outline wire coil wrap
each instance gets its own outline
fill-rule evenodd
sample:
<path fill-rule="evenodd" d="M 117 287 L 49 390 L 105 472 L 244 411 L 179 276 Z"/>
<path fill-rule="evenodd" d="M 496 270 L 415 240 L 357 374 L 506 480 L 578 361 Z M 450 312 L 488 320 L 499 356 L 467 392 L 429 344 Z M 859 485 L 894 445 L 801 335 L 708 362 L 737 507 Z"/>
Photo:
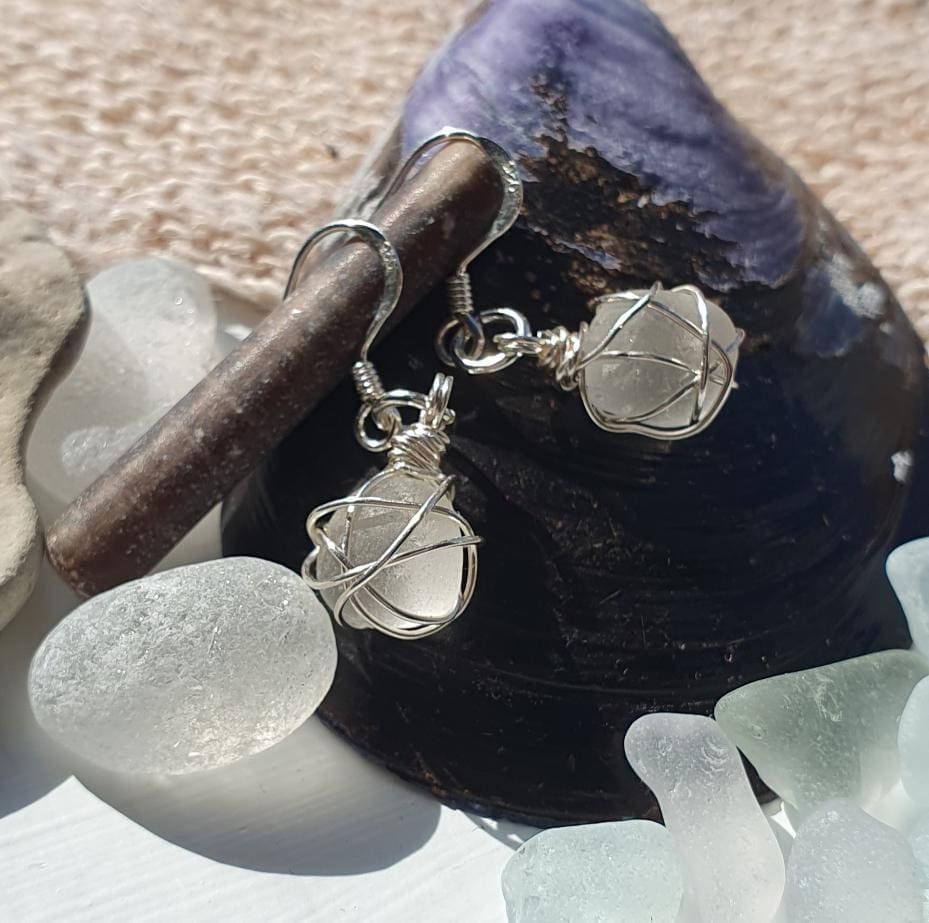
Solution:
<path fill-rule="evenodd" d="M 455 419 L 449 405 L 452 377 L 438 373 L 428 394 L 398 390 L 385 392 L 371 364 L 358 362 L 352 374 L 364 402 L 356 422 L 358 438 L 366 448 L 388 452 L 388 466 L 349 496 L 316 507 L 307 518 L 307 531 L 314 547 L 303 563 L 302 575 L 312 588 L 322 594 L 337 624 L 372 628 L 399 639 L 423 638 L 444 628 L 463 612 L 473 595 L 477 570 L 477 546 L 481 541 L 466 520 L 452 507 L 454 478 L 442 474 L 440 468 L 449 440 L 445 430 Z M 425 613 L 408 610 L 388 599 L 388 586 L 377 580 L 389 569 L 423 557 L 425 567 L 429 554 L 459 548 L 463 554 L 460 584 L 454 590 L 455 603 L 444 611 Z M 405 521 L 371 560 L 356 562 L 355 529 L 378 519 L 382 529 L 390 514 L 407 514 Z M 390 478 L 404 478 L 407 491 L 413 484 L 424 497 L 420 502 L 386 496 Z M 373 437 L 367 430 L 368 419 L 380 427 L 379 420 L 393 414 L 398 422 L 395 429 Z M 423 542 L 420 530 L 428 524 L 456 534 L 437 541 Z M 401 423 L 400 410 L 417 408 L 419 419 L 409 424 Z M 323 576 L 320 572 L 321 561 L 332 572 Z"/>

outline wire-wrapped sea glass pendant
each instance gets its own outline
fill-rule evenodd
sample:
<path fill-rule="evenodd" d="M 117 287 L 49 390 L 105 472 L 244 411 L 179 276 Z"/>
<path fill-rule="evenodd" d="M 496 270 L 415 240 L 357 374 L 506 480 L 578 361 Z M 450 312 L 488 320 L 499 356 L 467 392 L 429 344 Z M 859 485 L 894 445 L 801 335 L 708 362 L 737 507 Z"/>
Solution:
<path fill-rule="evenodd" d="M 704 297 L 697 287 L 686 285 L 666 290 L 657 285 L 649 290 L 634 290 L 606 295 L 593 302 L 596 312 L 588 327 L 581 329 L 575 379 L 588 414 L 600 428 L 614 432 L 634 432 L 667 440 L 690 437 L 709 425 L 721 409 L 733 386 L 741 334 L 724 310 Z"/>
<path fill-rule="evenodd" d="M 439 466 L 449 439 L 443 430 L 454 418 L 447 405 L 452 379 L 439 374 L 429 395 L 404 394 L 404 398 L 380 403 L 383 410 L 415 405 L 421 410 L 417 422 L 401 426 L 385 440 L 389 460 L 386 469 L 361 485 L 352 495 L 317 507 L 308 517 L 307 529 L 314 546 L 303 566 L 303 576 L 322 597 L 337 622 L 356 628 L 374 628 L 395 638 L 422 638 L 443 629 L 462 613 L 472 597 L 477 573 L 477 545 L 480 541 L 466 520 L 453 507 L 453 478 L 443 474 Z"/>
<path fill-rule="evenodd" d="M 711 423 L 721 409 L 734 386 L 739 347 L 744 336 L 721 307 L 705 298 L 698 288 L 686 284 L 666 291 L 658 282 L 647 290 L 631 290 L 604 295 L 590 302 L 595 317 L 575 330 L 560 326 L 533 333 L 524 315 L 508 307 L 473 314 L 459 305 L 437 333 L 436 346 L 441 359 L 474 375 L 498 372 L 524 356 L 535 358 L 540 367 L 551 373 L 557 385 L 568 392 L 578 389 L 592 422 L 610 432 L 634 432 L 661 439 L 680 439 L 695 435 Z M 485 326 L 502 324 L 512 328 L 491 338 L 483 334 Z M 482 331 L 476 338 L 471 328 Z"/>

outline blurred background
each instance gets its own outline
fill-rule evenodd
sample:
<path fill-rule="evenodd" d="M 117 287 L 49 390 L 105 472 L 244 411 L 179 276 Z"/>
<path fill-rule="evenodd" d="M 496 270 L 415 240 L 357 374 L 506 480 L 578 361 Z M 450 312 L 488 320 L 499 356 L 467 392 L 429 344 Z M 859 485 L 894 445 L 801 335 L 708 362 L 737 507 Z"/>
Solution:
<path fill-rule="evenodd" d="M 213 282 L 267 308 L 276 302 L 296 248 L 309 229 L 328 218 L 371 144 L 386 130 L 414 74 L 470 5 L 462 0 L 210 0 L 204 3 L 169 0 L 3 0 L 4 39 L 0 51 L 0 196 L 33 211 L 86 274 L 124 257 L 154 253 L 179 258 L 205 273 Z M 892 285 L 925 339 L 929 335 L 929 7 L 921 0 L 654 0 L 650 5 L 665 20 L 717 94 L 757 135 L 798 170 L 867 250 Z"/>

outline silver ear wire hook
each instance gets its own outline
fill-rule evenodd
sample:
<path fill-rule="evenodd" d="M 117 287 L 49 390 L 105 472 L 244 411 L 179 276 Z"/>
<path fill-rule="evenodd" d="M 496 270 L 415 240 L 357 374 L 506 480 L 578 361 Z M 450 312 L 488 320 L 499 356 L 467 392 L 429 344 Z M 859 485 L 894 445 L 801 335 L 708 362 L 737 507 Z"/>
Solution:
<path fill-rule="evenodd" d="M 385 193 L 385 199 L 406 181 L 425 155 L 436 148 L 455 141 L 462 141 L 476 146 L 486 154 L 497 172 L 503 188 L 502 202 L 494 221 L 484 238 L 460 264 L 447 282 L 451 309 L 451 323 L 437 342 L 440 357 L 449 365 L 462 364 L 465 359 L 492 365 L 487 371 L 496 371 L 513 361 L 498 351 L 489 357 L 485 355 L 487 343 L 484 328 L 484 321 L 512 323 L 517 334 L 524 332 L 507 308 L 497 309 L 486 318 L 476 313 L 468 270 L 472 261 L 511 227 L 520 213 L 523 201 L 523 188 L 516 164 L 507 151 L 495 142 L 466 130 L 446 127 L 421 143 L 394 176 Z M 453 329 L 455 335 L 451 351 L 444 341 Z"/>
<path fill-rule="evenodd" d="M 523 202 L 523 186 L 515 163 L 506 150 L 495 142 L 464 129 L 446 127 L 425 140 L 414 151 L 394 176 L 384 195 L 386 199 L 406 181 L 417 165 L 428 152 L 449 142 L 462 141 L 476 146 L 486 154 L 500 177 L 503 187 L 503 199 L 496 217 L 486 236 L 458 266 L 455 275 L 465 274 L 471 262 L 492 243 L 510 229 L 518 216 Z"/>
<path fill-rule="evenodd" d="M 378 448 L 388 440 L 399 427 L 401 422 L 399 412 L 395 407 L 384 405 L 385 390 L 376 369 L 367 356 L 387 320 L 398 304 L 403 284 L 402 266 L 396 250 L 380 229 L 371 223 L 356 219 L 344 219 L 331 222 L 317 229 L 304 243 L 299 250 L 284 291 L 285 299 L 291 294 L 299 281 L 301 272 L 311 251 L 325 238 L 342 233 L 364 242 L 373 248 L 381 262 L 384 278 L 383 289 L 360 350 L 359 358 L 352 367 L 352 375 L 363 406 L 365 422 L 369 416 L 383 433 L 383 437 L 371 437 L 362 425 L 358 432 L 358 438 L 366 448 Z"/>
<path fill-rule="evenodd" d="M 307 517 L 307 532 L 313 546 L 300 571 L 311 587 L 319 592 L 336 622 L 358 628 L 372 628 L 398 639 L 424 638 L 444 629 L 466 609 L 474 590 L 477 570 L 477 547 L 481 540 L 453 506 L 455 477 L 444 474 L 441 465 L 449 440 L 446 430 L 456 419 L 449 405 L 453 379 L 439 372 L 427 394 L 401 389 L 386 391 L 368 355 L 399 299 L 404 277 L 396 250 L 374 224 L 352 219 L 331 222 L 313 233 L 300 249 L 285 290 L 285 297 L 293 291 L 311 249 L 323 239 L 337 233 L 350 234 L 375 248 L 384 272 L 384 288 L 351 373 L 362 404 L 355 421 L 356 438 L 366 450 L 388 453 L 386 467 L 347 497 L 317 506 Z M 417 411 L 418 419 L 406 423 L 400 411 Z M 411 596 L 403 589 L 413 580 L 421 588 Z"/>
<path fill-rule="evenodd" d="M 284 290 L 284 300 L 292 293 L 299 281 L 302 270 L 311 251 L 324 239 L 339 233 L 344 233 L 363 241 L 373 248 L 381 262 L 384 275 L 383 290 L 360 352 L 361 359 L 365 360 L 384 324 L 398 303 L 403 283 L 402 267 L 396 250 L 380 229 L 369 222 L 356 219 L 344 219 L 331 222 L 321 227 L 308 237 L 299 250 Z"/>

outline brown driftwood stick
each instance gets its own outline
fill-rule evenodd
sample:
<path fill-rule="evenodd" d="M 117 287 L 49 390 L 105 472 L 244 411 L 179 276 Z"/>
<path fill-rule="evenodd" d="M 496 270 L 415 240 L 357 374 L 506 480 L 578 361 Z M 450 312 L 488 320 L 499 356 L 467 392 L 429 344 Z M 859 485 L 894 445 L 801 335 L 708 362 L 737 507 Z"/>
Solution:
<path fill-rule="evenodd" d="M 365 245 L 347 243 L 307 272 L 302 283 L 255 331 L 62 513 L 47 534 L 48 557 L 66 582 L 78 592 L 89 596 L 145 574 L 220 500 L 346 375 L 364 337 L 383 280 L 377 259 Z M 397 316 L 402 316 L 476 247 L 492 222 L 500 200 L 499 182 L 480 151 L 468 145 L 453 145 L 441 151 L 373 214 L 372 220 L 383 228 L 400 254 L 406 280 Z"/>

